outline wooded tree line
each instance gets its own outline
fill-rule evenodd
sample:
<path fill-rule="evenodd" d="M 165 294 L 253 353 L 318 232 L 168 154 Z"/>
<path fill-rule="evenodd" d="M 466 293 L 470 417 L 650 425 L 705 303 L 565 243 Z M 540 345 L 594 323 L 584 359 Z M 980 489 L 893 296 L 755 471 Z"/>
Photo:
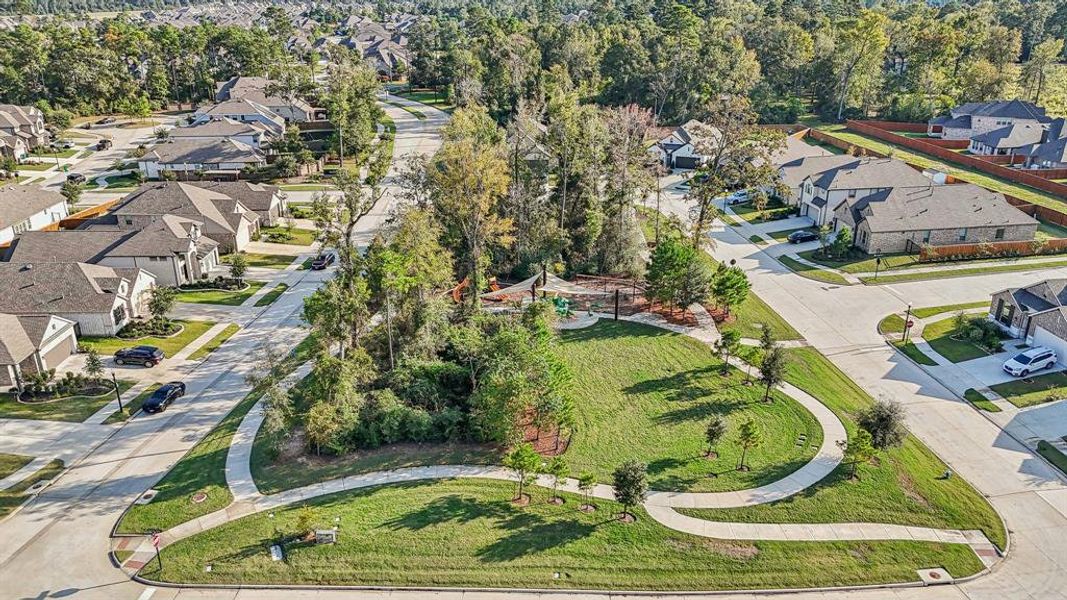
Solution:
<path fill-rule="evenodd" d="M 582 100 L 613 104 L 637 103 L 652 110 L 660 123 L 680 123 L 692 117 L 702 102 L 721 94 L 748 94 L 764 122 L 791 122 L 810 108 L 827 119 L 877 113 L 896 119 L 924 119 L 952 103 L 1016 96 L 1067 103 L 1067 90 L 1042 90 L 1055 61 L 1067 58 L 1062 40 L 1067 36 L 1067 3 L 1062 0 L 1026 0 L 950 2 L 939 8 L 923 2 L 882 2 L 869 11 L 859 0 L 741 0 L 729 2 L 624 0 L 592 3 L 584 19 L 571 23 L 561 22 L 559 9 L 549 2 L 494 3 L 442 9 L 412 30 L 413 83 L 441 89 L 462 105 L 477 100 L 501 121 L 518 110 L 520 102 L 550 102 L 560 88 L 573 88 Z"/>

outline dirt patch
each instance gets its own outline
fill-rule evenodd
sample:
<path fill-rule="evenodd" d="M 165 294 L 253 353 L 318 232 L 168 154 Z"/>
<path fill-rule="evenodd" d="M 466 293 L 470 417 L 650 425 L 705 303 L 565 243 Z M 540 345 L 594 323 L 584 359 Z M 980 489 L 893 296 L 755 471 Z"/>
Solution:
<path fill-rule="evenodd" d="M 930 505 L 929 501 L 917 490 L 914 480 L 907 474 L 905 470 L 901 469 L 897 471 L 897 478 L 901 488 L 906 497 L 922 507 L 929 509 Z"/>
<path fill-rule="evenodd" d="M 591 513 L 597 510 L 596 506 L 592 504 L 582 504 L 579 508 L 580 511 L 584 513 Z"/>
<path fill-rule="evenodd" d="M 636 517 L 629 513 L 620 513 L 617 518 L 620 522 L 629 524 L 636 522 Z"/>
<path fill-rule="evenodd" d="M 511 504 L 515 506 L 523 507 L 529 505 L 531 501 L 531 497 L 527 494 L 523 494 L 522 496 L 511 499 Z"/>
<path fill-rule="evenodd" d="M 746 561 L 756 558 L 760 552 L 758 547 L 752 544 L 715 539 L 685 540 L 672 538 L 667 540 L 667 544 L 674 548 L 685 551 L 694 550 L 701 550 L 709 552 L 739 561 Z"/>
<path fill-rule="evenodd" d="M 562 505 L 566 502 L 563 498 L 556 496 L 554 496 L 548 500 L 548 503 L 558 506 Z"/>

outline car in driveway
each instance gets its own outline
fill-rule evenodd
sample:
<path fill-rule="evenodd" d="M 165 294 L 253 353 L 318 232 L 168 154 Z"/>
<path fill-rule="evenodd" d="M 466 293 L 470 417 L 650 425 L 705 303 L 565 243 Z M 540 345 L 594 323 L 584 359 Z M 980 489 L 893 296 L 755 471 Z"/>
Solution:
<path fill-rule="evenodd" d="M 182 382 L 170 382 L 161 386 L 154 391 L 151 396 L 142 403 L 141 408 L 145 413 L 157 413 L 162 412 L 177 399 L 185 395 L 186 389 L 186 385 Z"/>
<path fill-rule="evenodd" d="M 798 244 L 818 240 L 819 236 L 816 232 L 809 230 L 800 230 L 790 233 L 787 237 L 787 241 L 791 244 Z"/>
<path fill-rule="evenodd" d="M 114 117 L 109 116 L 101 119 L 97 121 L 98 126 L 99 125 L 105 125 L 112 124 L 116 122 L 116 118 Z"/>
<path fill-rule="evenodd" d="M 1031 372 L 1050 368 L 1056 364 L 1057 360 L 1057 356 L 1054 351 L 1046 347 L 1035 347 L 1027 350 L 1014 356 L 1005 362 L 1003 366 L 1004 371 L 1016 377 L 1027 377 Z"/>
<path fill-rule="evenodd" d="M 727 205 L 732 205 L 746 203 L 749 199 L 749 194 L 748 190 L 740 190 L 733 192 L 725 197 L 724 202 Z"/>
<path fill-rule="evenodd" d="M 336 259 L 335 255 L 332 253 L 324 253 L 315 258 L 311 263 L 310 268 L 313 270 L 323 270 L 334 263 Z"/>
<path fill-rule="evenodd" d="M 115 363 L 119 365 L 132 364 L 139 364 L 149 368 L 159 364 L 165 357 L 164 352 L 157 347 L 145 345 L 141 345 L 127 348 L 123 348 L 117 351 L 114 356 Z"/>

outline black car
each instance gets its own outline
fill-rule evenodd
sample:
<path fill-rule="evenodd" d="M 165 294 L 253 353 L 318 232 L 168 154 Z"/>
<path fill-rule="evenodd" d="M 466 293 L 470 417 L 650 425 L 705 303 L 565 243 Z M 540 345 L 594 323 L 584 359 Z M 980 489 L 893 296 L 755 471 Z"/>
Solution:
<path fill-rule="evenodd" d="M 97 123 L 99 125 L 106 125 L 111 124 L 116 122 L 116 118 L 114 117 L 109 117 L 111 116 L 98 120 Z"/>
<path fill-rule="evenodd" d="M 96 147 L 97 151 L 107 150 L 112 147 L 112 141 L 108 139 L 102 139 L 97 142 Z"/>
<path fill-rule="evenodd" d="M 149 398 L 142 403 L 141 409 L 147 413 L 157 413 L 163 411 L 175 400 L 185 395 L 186 385 L 182 382 L 169 382 L 156 389 Z"/>
<path fill-rule="evenodd" d="M 121 349 L 115 353 L 114 357 L 116 364 L 122 365 L 127 364 L 142 364 L 146 367 L 152 367 L 160 363 L 165 357 L 164 352 L 159 348 L 152 346 L 143 345 L 130 348 L 125 348 Z"/>
<path fill-rule="evenodd" d="M 803 230 L 799 231 L 796 231 L 788 235 L 787 240 L 792 244 L 796 244 L 818 240 L 819 236 L 817 233 L 809 230 Z"/>
<path fill-rule="evenodd" d="M 310 267 L 313 270 L 322 270 L 333 264 L 336 259 L 335 255 L 332 253 L 324 253 L 326 254 L 321 254 L 312 261 Z"/>
<path fill-rule="evenodd" d="M 66 180 L 69 182 L 77 184 L 81 184 L 86 182 L 86 178 L 85 175 L 78 173 L 71 173 L 67 175 Z"/>

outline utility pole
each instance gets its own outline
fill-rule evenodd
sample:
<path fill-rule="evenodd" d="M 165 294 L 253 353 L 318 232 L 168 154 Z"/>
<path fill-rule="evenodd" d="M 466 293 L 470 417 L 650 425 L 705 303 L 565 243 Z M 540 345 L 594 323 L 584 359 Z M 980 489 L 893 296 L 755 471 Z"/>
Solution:
<path fill-rule="evenodd" d="M 902 342 L 907 342 L 908 338 L 909 331 L 911 326 L 911 315 L 912 305 L 909 303 L 907 307 Z"/>
<path fill-rule="evenodd" d="M 119 412 L 122 412 L 123 410 L 122 400 L 120 390 L 115 373 L 112 370 L 111 376 L 112 374 L 113 383 L 115 391 L 116 398 L 118 402 L 119 406 Z"/>

